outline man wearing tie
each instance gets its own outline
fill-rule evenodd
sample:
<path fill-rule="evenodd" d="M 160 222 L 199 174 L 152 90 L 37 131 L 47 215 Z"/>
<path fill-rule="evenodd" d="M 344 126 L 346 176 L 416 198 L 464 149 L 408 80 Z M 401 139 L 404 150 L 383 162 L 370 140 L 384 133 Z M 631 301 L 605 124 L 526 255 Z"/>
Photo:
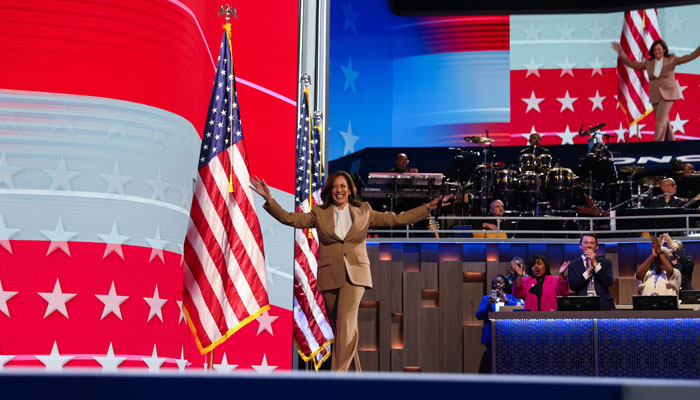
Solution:
<path fill-rule="evenodd" d="M 598 247 L 597 237 L 591 233 L 584 233 L 580 240 L 581 256 L 571 262 L 569 266 L 569 286 L 574 295 L 579 296 L 600 296 L 600 302 L 601 310 L 615 310 L 614 301 L 609 289 L 613 282 L 613 273 L 611 261 L 609 259 L 597 257 L 595 253 Z"/>

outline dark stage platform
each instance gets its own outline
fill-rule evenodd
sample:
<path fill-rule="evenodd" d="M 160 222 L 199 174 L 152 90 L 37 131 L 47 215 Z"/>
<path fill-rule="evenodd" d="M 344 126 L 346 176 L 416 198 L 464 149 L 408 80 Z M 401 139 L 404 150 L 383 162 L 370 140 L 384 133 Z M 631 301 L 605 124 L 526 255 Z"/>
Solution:
<path fill-rule="evenodd" d="M 568 400 L 595 400 L 691 399 L 700 397 L 700 381 L 655 381 L 649 380 L 506 376 L 486 376 L 447 374 L 409 374 L 373 373 L 351 374 L 313 373 L 276 373 L 268 375 L 237 373 L 227 376 L 219 376 L 212 374 L 125 374 L 111 375 L 95 373 L 63 373 L 59 374 L 24 372 L 1 372 L 0 378 L 4 399 L 38 399 L 69 398 L 75 400 L 171 399 L 209 399 L 222 398 L 245 399 L 270 399 L 319 398 L 331 400 L 380 399 L 426 399 L 440 397 L 483 399 L 506 399 L 515 396 L 520 400 L 538 400 L 564 397 Z"/>

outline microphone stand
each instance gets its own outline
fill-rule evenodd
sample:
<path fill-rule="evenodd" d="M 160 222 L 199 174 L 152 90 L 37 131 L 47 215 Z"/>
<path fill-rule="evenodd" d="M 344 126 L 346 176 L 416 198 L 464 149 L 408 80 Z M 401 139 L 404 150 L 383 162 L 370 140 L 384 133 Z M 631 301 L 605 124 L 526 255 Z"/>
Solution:
<path fill-rule="evenodd" d="M 609 212 L 617 209 L 624 205 L 633 201 L 638 200 L 644 197 L 649 195 L 653 189 L 651 189 L 643 193 L 636 194 L 632 194 L 630 199 L 629 199 L 610 208 L 610 209 L 606 211 Z"/>

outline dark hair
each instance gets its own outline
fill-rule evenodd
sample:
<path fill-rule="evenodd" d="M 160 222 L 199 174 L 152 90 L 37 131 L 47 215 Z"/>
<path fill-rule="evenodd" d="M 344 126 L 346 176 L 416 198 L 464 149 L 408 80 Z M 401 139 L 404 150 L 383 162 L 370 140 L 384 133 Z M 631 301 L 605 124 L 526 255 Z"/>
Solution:
<path fill-rule="evenodd" d="M 512 287 L 510 282 L 506 276 L 502 274 L 496 274 L 492 280 L 492 288 L 494 280 L 499 277 L 503 279 L 504 281 L 504 292 L 508 294 L 512 294 Z"/>
<path fill-rule="evenodd" d="M 550 270 L 550 266 L 549 262 L 546 257 L 545 257 L 541 255 L 534 255 L 531 260 L 527 268 L 527 272 L 529 276 L 534 277 L 534 275 L 532 272 L 532 268 L 537 261 L 541 260 L 545 266 L 545 275 L 551 275 Z"/>
<path fill-rule="evenodd" d="M 332 190 L 334 181 L 340 176 L 344 177 L 347 183 L 349 192 L 348 197 L 348 203 L 353 206 L 359 207 L 361 204 L 357 199 L 357 191 L 352 177 L 346 172 L 341 170 L 342 171 L 336 171 L 330 174 L 327 178 L 324 186 L 321 192 L 321 198 L 323 203 L 320 207 L 324 209 L 328 208 L 332 203 Z"/>
<path fill-rule="evenodd" d="M 668 57 L 669 55 L 669 50 L 667 45 L 665 41 L 660 39 L 655 41 L 654 41 L 650 47 L 649 52 L 649 60 L 654 59 L 654 56 L 653 51 L 656 45 L 660 44 L 664 50 L 664 57 Z"/>
<path fill-rule="evenodd" d="M 582 233 L 580 239 L 579 243 L 581 246 L 584 237 L 588 236 L 594 238 L 596 242 L 596 245 L 598 245 L 598 238 L 596 234 L 591 232 L 585 232 L 587 233 Z"/>

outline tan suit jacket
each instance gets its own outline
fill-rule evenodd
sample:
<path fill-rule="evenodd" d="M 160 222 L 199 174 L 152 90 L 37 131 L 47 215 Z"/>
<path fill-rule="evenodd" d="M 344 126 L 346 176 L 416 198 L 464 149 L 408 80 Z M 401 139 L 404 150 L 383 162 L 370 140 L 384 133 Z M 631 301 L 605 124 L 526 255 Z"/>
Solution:
<path fill-rule="evenodd" d="M 655 104 L 661 99 L 669 101 L 676 100 L 681 98 L 679 89 L 675 79 L 675 66 L 691 61 L 700 56 L 700 46 L 695 51 L 690 54 L 678 58 L 675 54 L 671 54 L 667 57 L 663 57 L 663 66 L 658 77 L 653 74 L 654 70 L 655 60 L 646 59 L 642 62 L 636 62 L 631 60 L 627 57 L 621 57 L 622 62 L 629 67 L 640 70 L 646 69 L 649 79 L 649 99 L 650 103 Z"/>
<path fill-rule="evenodd" d="M 371 270 L 366 248 L 367 229 L 374 227 L 386 227 L 415 223 L 428 217 L 429 213 L 425 205 L 397 214 L 390 212 L 377 212 L 371 209 L 368 203 L 364 202 L 358 207 L 348 205 L 353 222 L 344 239 L 340 239 L 335 233 L 335 226 L 333 205 L 323 210 L 320 206 L 314 206 L 310 213 L 290 213 L 285 210 L 273 199 L 262 206 L 266 211 L 281 223 L 298 228 L 316 228 L 319 237 L 318 286 L 320 290 L 328 290 L 340 288 L 346 281 L 346 272 L 352 284 L 372 288 Z"/>

